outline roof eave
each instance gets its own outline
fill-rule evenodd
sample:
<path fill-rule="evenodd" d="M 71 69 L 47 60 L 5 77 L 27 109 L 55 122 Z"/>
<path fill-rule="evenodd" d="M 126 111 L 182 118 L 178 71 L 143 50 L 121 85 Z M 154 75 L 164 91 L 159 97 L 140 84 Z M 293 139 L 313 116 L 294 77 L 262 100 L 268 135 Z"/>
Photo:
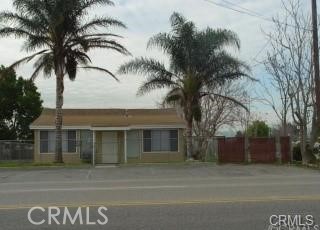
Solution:
<path fill-rule="evenodd" d="M 185 129 L 186 125 L 184 124 L 179 123 L 175 124 L 169 124 L 171 125 L 166 124 L 162 124 L 144 125 L 134 125 L 118 127 L 116 126 L 113 127 L 109 126 L 62 126 L 62 129 L 67 130 L 86 130 L 103 131 L 114 130 L 112 131 L 120 130 L 124 130 L 143 129 L 163 129 L 178 128 Z M 46 125 L 31 125 L 30 128 L 32 130 L 54 130 L 55 126 L 54 125 L 50 126 Z"/>

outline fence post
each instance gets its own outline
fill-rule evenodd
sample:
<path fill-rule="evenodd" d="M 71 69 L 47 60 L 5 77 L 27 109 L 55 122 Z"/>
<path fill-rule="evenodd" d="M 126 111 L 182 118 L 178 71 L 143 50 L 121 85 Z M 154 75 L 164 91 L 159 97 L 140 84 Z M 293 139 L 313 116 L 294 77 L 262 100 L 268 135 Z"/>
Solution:
<path fill-rule="evenodd" d="M 213 141 L 214 155 L 215 153 L 216 162 L 219 162 L 219 151 L 218 153 L 219 149 L 219 143 L 218 138 L 214 138 Z"/>
<path fill-rule="evenodd" d="M 280 163 L 281 165 L 282 161 L 282 155 L 283 153 L 281 151 L 281 140 L 280 135 L 276 135 L 275 139 L 276 145 L 276 161 Z"/>
<path fill-rule="evenodd" d="M 245 135 L 244 137 L 245 153 L 245 162 L 247 163 L 251 163 L 250 147 L 249 139 L 248 135 Z"/>

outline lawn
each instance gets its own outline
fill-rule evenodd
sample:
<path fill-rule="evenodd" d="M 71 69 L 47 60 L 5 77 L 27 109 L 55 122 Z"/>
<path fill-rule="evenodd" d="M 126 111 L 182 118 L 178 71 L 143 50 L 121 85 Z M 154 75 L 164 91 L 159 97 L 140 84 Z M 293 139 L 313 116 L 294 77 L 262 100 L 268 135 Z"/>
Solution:
<path fill-rule="evenodd" d="M 8 161 L 4 162 L 0 162 L 0 168 L 37 168 L 42 167 L 46 168 L 55 167 L 91 167 L 91 164 L 85 163 L 70 164 L 64 163 L 42 163 L 26 162 Z"/>

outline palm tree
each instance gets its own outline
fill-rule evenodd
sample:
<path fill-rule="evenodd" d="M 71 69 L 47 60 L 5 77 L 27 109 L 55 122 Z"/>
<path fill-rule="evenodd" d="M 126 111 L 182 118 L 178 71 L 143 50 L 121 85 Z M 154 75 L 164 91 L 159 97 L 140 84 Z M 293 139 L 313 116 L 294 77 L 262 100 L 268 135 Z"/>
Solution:
<path fill-rule="evenodd" d="M 45 77 L 49 77 L 54 73 L 56 80 L 56 115 L 55 119 L 56 133 L 56 147 L 55 151 L 56 155 L 56 162 L 62 163 L 62 124 L 63 118 L 62 114 L 64 83 L 64 78 L 66 74 L 71 80 L 75 80 L 78 68 L 89 70 L 97 70 L 105 73 L 117 80 L 114 74 L 103 68 L 92 66 L 88 52 L 94 49 L 110 49 L 125 55 L 129 53 L 126 48 L 117 42 L 118 35 L 108 32 L 110 27 L 116 27 L 125 28 L 125 25 L 121 22 L 112 18 L 96 16 L 92 18 L 88 17 L 89 10 L 94 7 L 107 5 L 112 6 L 113 2 L 109 0 L 14 0 L 13 5 L 16 12 L 0 12 L 0 22 L 7 26 L 0 27 L 0 36 L 5 37 L 12 36 L 25 39 L 23 50 L 34 53 L 12 64 L 11 68 L 17 67 L 21 64 L 29 62 L 35 58 L 34 71 L 31 77 L 33 80 L 42 72 Z M 98 29 L 104 29 L 102 32 Z"/>
<path fill-rule="evenodd" d="M 151 58 L 140 57 L 126 63 L 120 67 L 119 73 L 126 74 L 130 73 L 137 74 L 146 75 L 147 79 L 138 90 L 138 95 L 142 95 L 152 90 L 165 88 L 169 89 L 163 103 L 178 105 L 182 108 L 187 127 L 186 131 L 187 141 L 187 158 L 192 158 L 192 127 L 193 121 L 199 121 L 201 117 L 200 99 L 206 96 L 223 96 L 212 93 L 214 88 L 227 82 L 247 75 L 248 67 L 226 51 L 226 47 L 230 46 L 240 49 L 240 42 L 236 34 L 228 30 L 207 28 L 203 30 L 198 30 L 193 22 L 187 20 L 181 15 L 174 12 L 170 19 L 172 30 L 168 33 L 161 33 L 157 34 L 150 39 L 148 43 L 148 47 L 155 47 L 160 49 L 169 57 L 169 67 L 167 67 L 161 62 Z M 236 99 L 228 98 L 229 99 L 236 102 Z"/>

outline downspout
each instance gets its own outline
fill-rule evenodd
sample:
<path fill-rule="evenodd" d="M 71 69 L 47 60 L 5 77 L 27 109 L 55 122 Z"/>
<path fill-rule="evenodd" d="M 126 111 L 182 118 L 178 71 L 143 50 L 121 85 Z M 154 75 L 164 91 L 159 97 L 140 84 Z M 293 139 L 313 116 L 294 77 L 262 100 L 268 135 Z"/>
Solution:
<path fill-rule="evenodd" d="M 127 130 L 125 130 L 124 133 L 124 163 L 127 163 Z"/>

